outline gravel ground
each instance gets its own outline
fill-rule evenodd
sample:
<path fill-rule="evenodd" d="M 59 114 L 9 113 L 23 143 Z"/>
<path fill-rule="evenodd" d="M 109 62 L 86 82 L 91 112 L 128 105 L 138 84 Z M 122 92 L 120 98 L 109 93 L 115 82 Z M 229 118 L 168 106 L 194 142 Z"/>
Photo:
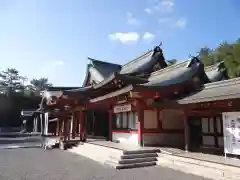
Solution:
<path fill-rule="evenodd" d="M 10 150 L 0 149 L 0 180 L 156 180 L 199 180 L 204 178 L 199 177 L 166 168 L 162 168 L 157 166 L 153 167 L 132 169 L 122 170 L 116 170 L 104 165 L 100 164 L 81 156 L 59 150 L 45 150 L 38 148 L 30 148 L 26 149 L 16 149 Z"/>

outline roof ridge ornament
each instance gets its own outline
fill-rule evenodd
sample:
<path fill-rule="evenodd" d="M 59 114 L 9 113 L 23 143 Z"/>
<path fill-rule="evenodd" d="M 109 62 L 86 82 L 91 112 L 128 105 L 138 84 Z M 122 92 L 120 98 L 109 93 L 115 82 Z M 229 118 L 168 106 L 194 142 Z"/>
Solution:
<path fill-rule="evenodd" d="M 154 47 L 153 52 L 154 50 L 154 53 L 158 52 L 162 52 L 161 45 L 162 47 L 162 42 L 160 42 L 160 44 Z"/>

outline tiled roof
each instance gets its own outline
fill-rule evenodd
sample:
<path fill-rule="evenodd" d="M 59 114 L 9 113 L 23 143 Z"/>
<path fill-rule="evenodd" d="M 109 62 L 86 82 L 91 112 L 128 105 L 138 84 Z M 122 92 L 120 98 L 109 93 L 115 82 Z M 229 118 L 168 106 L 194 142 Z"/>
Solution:
<path fill-rule="evenodd" d="M 207 82 L 208 80 L 204 71 L 204 67 L 202 63 L 197 59 L 196 58 L 192 58 L 191 60 L 180 63 L 173 65 L 161 70 L 155 72 L 150 75 L 148 83 L 144 84 L 144 86 L 159 87 L 167 86 L 169 85 L 178 84 L 191 79 L 192 78 L 196 75 L 198 74 L 203 82 Z"/>
<path fill-rule="evenodd" d="M 206 84 L 203 88 L 184 98 L 178 100 L 177 102 L 180 104 L 185 104 L 194 103 L 211 101 L 229 99 L 240 98 L 240 78 L 236 78 L 234 79 L 226 80 L 212 83 Z"/>
<path fill-rule="evenodd" d="M 132 74 L 132 75 L 144 73 L 150 69 L 157 63 L 161 63 L 161 68 L 165 68 L 167 65 L 164 58 L 162 53 L 162 49 L 158 46 L 144 54 L 140 56 L 126 64 L 122 66 L 122 68 L 120 72 L 120 74 Z M 163 62 L 160 62 L 161 61 Z"/>
<path fill-rule="evenodd" d="M 225 62 L 221 62 L 216 64 L 215 65 L 209 66 L 205 68 L 205 71 L 210 81 L 213 82 L 224 80 L 228 79 L 227 71 L 225 66 L 224 63 Z"/>

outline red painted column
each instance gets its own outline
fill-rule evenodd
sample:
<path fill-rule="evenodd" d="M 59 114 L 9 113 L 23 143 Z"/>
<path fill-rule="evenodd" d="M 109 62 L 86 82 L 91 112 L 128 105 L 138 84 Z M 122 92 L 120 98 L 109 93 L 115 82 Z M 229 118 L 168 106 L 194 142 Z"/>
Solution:
<path fill-rule="evenodd" d="M 72 114 L 72 120 L 71 118 L 72 124 L 72 139 L 75 139 L 76 125 L 74 124 L 76 124 L 75 120 L 76 122 L 75 113 L 74 111 Z"/>
<path fill-rule="evenodd" d="M 183 114 L 184 118 L 184 130 L 185 144 L 185 151 L 188 152 L 189 148 L 189 131 L 188 118 L 185 113 Z"/>
<path fill-rule="evenodd" d="M 67 139 L 70 140 L 71 134 L 70 130 L 70 126 L 71 120 L 69 118 L 69 116 L 68 116 L 66 121 L 67 123 L 66 122 L 67 126 Z"/>
<path fill-rule="evenodd" d="M 63 140 L 66 141 L 67 139 L 67 119 L 64 118 L 63 123 Z"/>
<path fill-rule="evenodd" d="M 56 128 L 56 135 L 59 136 L 60 123 L 60 119 L 58 119 L 56 123 L 57 123 Z"/>
<path fill-rule="evenodd" d="M 79 122 L 80 128 L 79 127 L 80 133 L 80 140 L 83 141 L 84 141 L 85 137 L 84 131 L 86 130 L 84 129 L 85 123 L 85 111 L 81 110 L 80 112 L 79 119 L 80 124 Z"/>
<path fill-rule="evenodd" d="M 142 146 L 143 146 L 143 126 L 144 128 L 143 124 L 144 118 L 143 114 L 143 110 L 141 109 L 140 109 L 137 111 L 138 115 L 138 137 L 139 145 Z"/>
<path fill-rule="evenodd" d="M 137 108 L 138 124 L 138 136 L 139 146 L 143 146 L 143 136 L 144 120 L 144 111 L 142 107 L 142 105 L 140 101 L 138 101 L 137 104 Z"/>
<path fill-rule="evenodd" d="M 112 130 L 113 122 L 112 124 L 113 118 L 113 114 L 112 110 L 109 110 L 108 113 L 109 126 L 108 139 L 110 141 L 112 141 Z"/>

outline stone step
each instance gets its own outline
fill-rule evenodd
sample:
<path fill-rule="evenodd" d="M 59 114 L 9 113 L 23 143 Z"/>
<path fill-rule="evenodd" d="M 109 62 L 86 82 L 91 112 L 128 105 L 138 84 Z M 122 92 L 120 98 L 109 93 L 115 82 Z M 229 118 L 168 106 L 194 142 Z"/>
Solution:
<path fill-rule="evenodd" d="M 229 166 L 212 162 L 190 158 L 183 157 L 166 154 L 159 153 L 158 156 L 158 165 L 163 166 L 169 167 L 180 170 L 187 173 L 191 173 L 196 175 L 200 175 L 206 177 L 206 178 L 219 179 L 225 178 L 230 179 L 240 179 L 240 168 L 234 167 Z"/>
<path fill-rule="evenodd" d="M 158 153 L 161 151 L 158 149 L 141 149 L 139 150 L 127 150 L 123 151 L 123 155 L 140 154 L 147 153 Z"/>
<path fill-rule="evenodd" d="M 153 161 L 157 162 L 157 158 L 155 157 L 149 157 L 145 158 L 141 158 L 127 159 L 123 159 L 109 158 L 109 161 L 111 161 L 117 164 L 129 164 L 136 163 L 149 162 L 153 162 Z"/>
<path fill-rule="evenodd" d="M 137 168 L 142 167 L 155 166 L 157 164 L 156 161 L 148 162 L 135 163 L 127 164 L 118 164 L 114 162 L 108 160 L 104 162 L 106 163 L 105 164 L 113 168 L 118 169 L 124 169 Z"/>
<path fill-rule="evenodd" d="M 121 159 L 128 159 L 143 158 L 154 157 L 158 157 L 157 153 L 149 153 L 135 154 L 121 155 L 115 155 L 111 153 L 111 155 L 109 156 Z"/>

